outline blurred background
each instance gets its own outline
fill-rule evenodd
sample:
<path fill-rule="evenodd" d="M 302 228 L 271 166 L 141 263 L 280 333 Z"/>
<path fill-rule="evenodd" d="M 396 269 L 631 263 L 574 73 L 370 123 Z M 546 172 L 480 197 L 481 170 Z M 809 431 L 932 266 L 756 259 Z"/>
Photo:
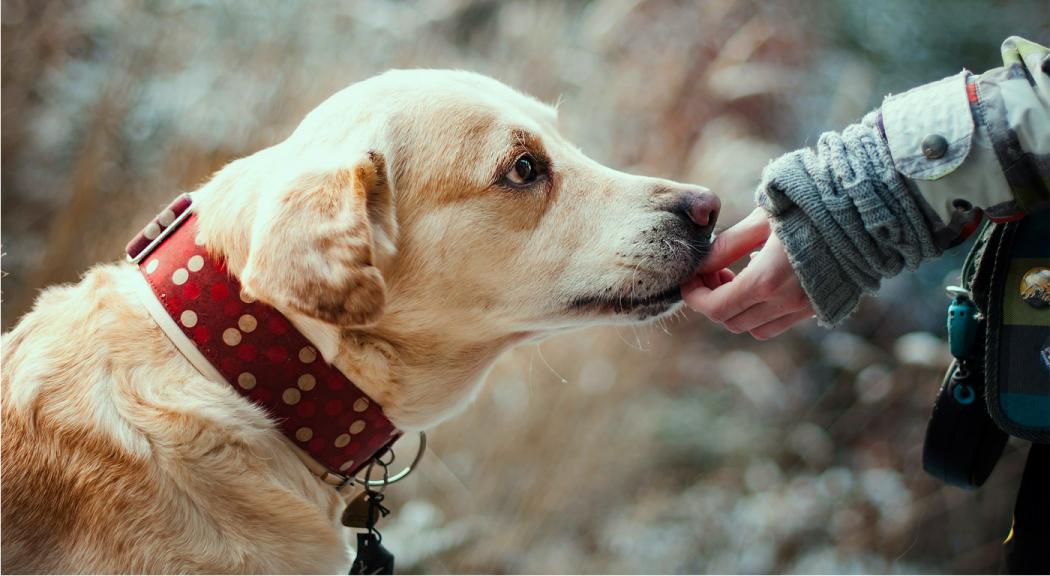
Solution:
<path fill-rule="evenodd" d="M 81 1 L 2 0 L 2 164 L 3 328 L 10 329 L 44 285 L 75 280 L 95 262 L 118 259 L 125 241 L 171 197 L 202 184 L 219 166 L 284 138 L 308 110 L 347 84 L 394 67 L 464 68 L 486 73 L 550 102 L 559 100 L 563 131 L 590 156 L 619 169 L 701 183 L 722 195 L 725 226 L 747 213 L 760 170 L 770 159 L 857 119 L 886 95 L 969 68 L 977 72 L 999 65 L 999 44 L 1013 33 L 1047 44 L 1050 34 L 1050 5 L 1039 1 L 638 1 L 504 2 L 473 0 L 325 2 Z M 403 572 L 995 572 L 1026 448 L 1011 443 L 989 482 L 977 493 L 946 487 L 922 473 L 920 456 L 925 425 L 945 365 L 943 284 L 962 263 L 963 247 L 916 272 L 893 279 L 839 331 L 804 327 L 766 344 L 731 334 L 693 315 L 658 326 L 598 329 L 561 336 L 505 355 L 470 411 L 435 430 L 422 472 L 388 492 L 396 513 L 384 523 L 385 540 Z"/>

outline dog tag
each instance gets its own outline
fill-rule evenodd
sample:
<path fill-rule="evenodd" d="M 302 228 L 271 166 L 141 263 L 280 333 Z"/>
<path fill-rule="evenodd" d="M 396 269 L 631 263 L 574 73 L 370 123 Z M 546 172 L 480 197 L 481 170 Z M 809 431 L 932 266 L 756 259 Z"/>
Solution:
<path fill-rule="evenodd" d="M 348 504 L 343 513 L 341 521 L 344 526 L 357 529 L 365 529 L 375 525 L 379 517 L 379 510 L 374 506 L 370 502 L 367 491 L 357 496 Z"/>
<path fill-rule="evenodd" d="M 381 574 L 388 575 L 393 574 L 394 562 L 394 556 L 382 546 L 381 541 L 372 533 L 357 534 L 357 555 L 353 563 L 349 574 L 353 575 L 366 574 Z"/>

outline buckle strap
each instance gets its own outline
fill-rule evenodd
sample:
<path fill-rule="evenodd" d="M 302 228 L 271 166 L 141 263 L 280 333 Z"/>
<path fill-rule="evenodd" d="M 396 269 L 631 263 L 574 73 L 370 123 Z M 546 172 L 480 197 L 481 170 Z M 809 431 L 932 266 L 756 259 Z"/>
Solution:
<path fill-rule="evenodd" d="M 179 196 L 154 218 L 126 245 L 126 252 L 128 261 L 137 264 L 151 252 L 192 213 L 192 197 L 187 193 Z"/>

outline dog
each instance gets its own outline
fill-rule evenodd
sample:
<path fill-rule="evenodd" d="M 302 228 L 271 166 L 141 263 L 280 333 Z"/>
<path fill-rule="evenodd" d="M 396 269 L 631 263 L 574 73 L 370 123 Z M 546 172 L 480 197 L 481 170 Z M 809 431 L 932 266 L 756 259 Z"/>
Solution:
<path fill-rule="evenodd" d="M 590 159 L 558 133 L 556 110 L 489 77 L 462 71 L 414 70 L 389 72 L 349 86 L 314 109 L 285 141 L 228 164 L 192 194 L 199 241 L 228 267 L 247 295 L 282 312 L 325 359 L 375 402 L 397 430 L 422 431 L 456 414 L 472 401 L 495 358 L 513 346 L 591 324 L 644 322 L 670 313 L 681 305 L 680 285 L 692 275 L 708 251 L 720 201 L 704 188 L 614 171 Z M 4 572 L 179 573 L 334 573 L 350 565 L 349 531 L 339 521 L 349 495 L 318 478 L 268 415 L 225 383 L 202 375 L 151 317 L 135 287 L 140 271 L 128 263 L 94 266 L 77 284 L 48 288 L 2 342 L 2 564 Z"/>

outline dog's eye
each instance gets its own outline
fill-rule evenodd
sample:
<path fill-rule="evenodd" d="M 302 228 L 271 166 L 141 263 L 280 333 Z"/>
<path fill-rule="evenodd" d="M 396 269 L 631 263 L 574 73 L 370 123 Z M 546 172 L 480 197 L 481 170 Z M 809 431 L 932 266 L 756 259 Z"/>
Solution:
<path fill-rule="evenodd" d="M 512 184 L 520 186 L 529 184 L 536 180 L 539 174 L 536 161 L 533 157 L 527 154 L 524 154 L 517 158 L 511 170 L 507 173 L 506 177 Z"/>

